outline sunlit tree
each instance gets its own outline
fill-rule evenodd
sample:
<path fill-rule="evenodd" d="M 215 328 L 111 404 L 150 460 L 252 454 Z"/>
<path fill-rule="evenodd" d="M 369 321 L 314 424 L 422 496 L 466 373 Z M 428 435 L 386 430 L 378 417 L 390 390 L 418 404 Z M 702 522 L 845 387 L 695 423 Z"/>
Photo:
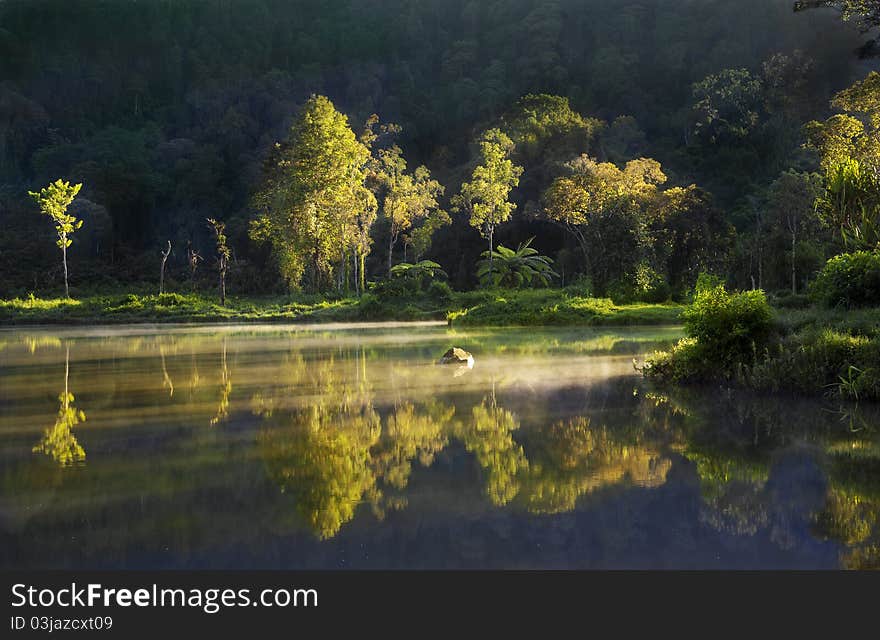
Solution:
<path fill-rule="evenodd" d="M 344 255 L 354 253 L 361 255 L 369 248 L 364 236 L 375 203 L 364 192 L 369 150 L 350 128 L 347 117 L 336 110 L 332 102 L 324 96 L 312 96 L 304 106 L 283 144 L 277 144 L 268 162 L 265 184 L 255 200 L 260 212 L 251 229 L 251 236 L 257 240 L 268 241 L 273 247 L 282 274 L 291 287 L 299 287 L 305 274 L 309 288 L 316 292 L 331 283 L 333 266 L 344 270 Z"/>
<path fill-rule="evenodd" d="M 82 226 L 83 222 L 67 212 L 68 208 L 82 188 L 82 184 L 71 185 L 69 182 L 59 179 L 37 192 L 28 192 L 40 207 L 41 213 L 50 217 L 54 223 L 57 236 L 56 245 L 61 248 L 64 274 L 65 296 L 69 298 L 67 250 L 72 243 L 71 235 Z"/>
<path fill-rule="evenodd" d="M 473 172 L 471 181 L 462 184 L 460 192 L 454 199 L 454 209 L 469 213 L 471 226 L 477 228 L 488 241 L 490 253 L 494 248 L 494 234 L 497 226 L 508 221 L 517 205 L 509 201 L 510 191 L 516 187 L 523 172 L 522 167 L 514 164 L 510 157 L 514 147 L 512 140 L 499 129 L 491 129 L 481 136 L 479 143 L 480 153 L 479 162 Z M 490 271 L 492 260 L 490 256 Z"/>

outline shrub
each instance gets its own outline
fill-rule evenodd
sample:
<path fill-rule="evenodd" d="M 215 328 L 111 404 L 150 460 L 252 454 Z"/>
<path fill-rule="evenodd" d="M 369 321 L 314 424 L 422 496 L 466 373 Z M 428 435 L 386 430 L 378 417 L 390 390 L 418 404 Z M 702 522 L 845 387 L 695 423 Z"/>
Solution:
<path fill-rule="evenodd" d="M 649 266 L 643 263 L 638 266 L 633 276 L 625 280 L 619 280 L 609 285 L 609 295 L 616 304 L 625 304 L 637 301 L 652 303 L 659 303 L 669 300 L 671 296 L 671 288 L 662 276 Z"/>
<path fill-rule="evenodd" d="M 843 306 L 848 308 L 853 307 L 880 305 L 880 252 L 858 251 L 858 252 L 842 254 L 829 259 L 811 288 L 814 299 L 829 307 Z"/>
<path fill-rule="evenodd" d="M 570 295 L 585 297 L 591 297 L 593 294 L 593 283 L 591 278 L 587 275 L 580 275 L 569 284 L 564 287 L 564 292 Z"/>
<path fill-rule="evenodd" d="M 713 288 L 698 290 L 692 303 L 682 314 L 687 334 L 698 341 L 716 359 L 728 364 L 744 360 L 751 354 L 765 346 L 772 330 L 772 311 L 763 290 L 729 293 L 722 284 Z"/>
<path fill-rule="evenodd" d="M 427 297 L 433 302 L 440 304 L 445 304 L 451 301 L 453 293 L 451 288 L 448 283 L 441 281 L 434 281 L 429 286 L 426 293 Z"/>
<path fill-rule="evenodd" d="M 420 296 L 422 294 L 420 281 L 414 278 L 398 277 L 371 283 L 368 286 L 369 291 L 379 299 L 385 301 L 390 300 L 409 299 Z"/>
<path fill-rule="evenodd" d="M 712 367 L 710 354 L 708 354 L 706 348 L 693 338 L 685 338 L 676 343 L 668 352 L 656 352 L 645 364 L 643 371 L 646 376 L 674 383 L 684 383 L 710 379 L 715 372 Z"/>
<path fill-rule="evenodd" d="M 811 302 L 810 296 L 805 294 L 793 294 L 789 291 L 780 291 L 775 294 L 772 300 L 773 306 L 784 309 L 804 309 L 810 306 Z"/>
<path fill-rule="evenodd" d="M 163 306 L 178 306 L 186 303 L 186 298 L 180 294 L 176 293 L 163 293 L 158 295 L 157 304 Z"/>

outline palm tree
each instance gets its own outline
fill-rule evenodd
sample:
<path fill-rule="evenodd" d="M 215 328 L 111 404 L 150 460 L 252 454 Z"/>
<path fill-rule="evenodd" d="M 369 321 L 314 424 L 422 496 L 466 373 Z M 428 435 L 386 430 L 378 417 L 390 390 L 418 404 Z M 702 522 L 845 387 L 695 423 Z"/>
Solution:
<path fill-rule="evenodd" d="M 552 268 L 553 260 L 546 256 L 540 255 L 538 251 L 530 246 L 534 236 L 524 243 L 520 244 L 515 251 L 500 245 L 493 251 L 485 251 L 481 254 L 484 259 L 477 263 L 477 275 L 482 285 L 487 286 L 519 288 L 525 286 L 532 286 L 537 283 L 546 286 L 550 284 L 550 280 L 558 275 Z"/>

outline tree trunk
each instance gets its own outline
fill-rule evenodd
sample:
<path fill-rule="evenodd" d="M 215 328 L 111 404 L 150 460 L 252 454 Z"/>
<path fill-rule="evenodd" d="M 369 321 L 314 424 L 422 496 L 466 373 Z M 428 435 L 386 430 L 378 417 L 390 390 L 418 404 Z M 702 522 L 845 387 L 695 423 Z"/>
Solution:
<path fill-rule="evenodd" d="M 797 294 L 796 265 L 796 235 L 793 231 L 792 236 L 792 255 L 791 259 L 792 263 L 791 279 L 792 289 L 792 294 L 795 295 Z"/>
<path fill-rule="evenodd" d="M 491 286 L 493 279 L 493 256 L 494 240 L 493 242 L 494 234 L 494 225 L 488 225 L 489 245 L 489 281 Z"/>
<path fill-rule="evenodd" d="M 366 276 L 365 267 L 365 263 L 366 253 L 362 252 L 359 258 L 360 263 L 359 267 L 360 289 L 362 295 L 366 292 L 365 283 Z"/>
<path fill-rule="evenodd" d="M 64 275 L 65 295 L 66 298 L 70 298 L 69 292 L 68 277 L 68 269 L 66 257 L 67 243 L 67 238 L 66 234 L 62 236 L 62 242 L 63 264 Z"/>
<path fill-rule="evenodd" d="M 160 295 L 164 293 L 164 273 L 166 265 L 167 260 L 171 252 L 171 243 L 172 242 L 168 241 L 168 246 L 166 251 L 161 252 L 162 258 L 160 274 L 160 282 L 159 293 Z"/>
<path fill-rule="evenodd" d="M 353 263 L 353 283 L 356 296 L 360 297 L 361 294 L 360 289 L 360 285 L 358 264 L 359 258 L 359 251 L 355 250 L 352 255 Z"/>
<path fill-rule="evenodd" d="M 388 252 L 388 256 L 387 267 L 388 271 L 387 276 L 390 280 L 391 276 L 392 264 L 393 253 L 393 249 L 395 242 L 393 227 L 390 233 Z"/>
<path fill-rule="evenodd" d="M 318 240 L 316 235 L 313 259 L 313 292 L 318 293 L 320 290 L 319 261 L 319 257 L 320 250 Z"/>

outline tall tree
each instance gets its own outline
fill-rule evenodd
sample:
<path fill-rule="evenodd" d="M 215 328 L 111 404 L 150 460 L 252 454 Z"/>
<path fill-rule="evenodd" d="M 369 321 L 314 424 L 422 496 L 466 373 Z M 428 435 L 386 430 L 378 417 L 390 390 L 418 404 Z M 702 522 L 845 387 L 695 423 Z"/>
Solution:
<path fill-rule="evenodd" d="M 446 215 L 440 207 L 438 199 L 445 191 L 439 182 L 431 178 L 430 171 L 424 166 L 420 166 L 411 173 L 407 171 L 407 164 L 400 147 L 395 144 L 382 148 L 378 148 L 370 164 L 370 183 L 381 198 L 381 210 L 389 229 L 387 261 L 387 273 L 390 278 L 393 265 L 393 252 L 402 234 L 406 234 L 429 218 L 440 219 Z M 377 122 L 373 118 L 368 123 L 368 133 L 360 139 L 372 141 L 378 137 L 372 133 L 371 123 Z M 391 125 L 385 131 L 399 132 L 401 128 Z"/>
<path fill-rule="evenodd" d="M 514 164 L 510 157 L 515 145 L 510 138 L 498 128 L 489 130 L 479 139 L 480 161 L 473 171 L 472 180 L 462 184 L 460 192 L 453 200 L 454 210 L 469 212 L 471 226 L 477 228 L 488 241 L 490 254 L 489 272 L 492 268 L 492 252 L 494 248 L 494 233 L 497 226 L 509 220 L 517 205 L 508 201 L 511 190 L 517 187 L 524 168 Z"/>
<path fill-rule="evenodd" d="M 370 156 L 368 148 L 358 140 L 349 125 L 347 117 L 336 110 L 331 101 L 323 96 L 311 96 L 292 126 L 286 143 L 277 145 L 269 163 L 265 186 L 255 200 L 261 212 L 251 228 L 252 238 L 271 242 L 282 274 L 292 287 L 299 287 L 306 273 L 309 288 L 315 292 L 324 288 L 331 278 L 334 260 L 340 269 L 345 269 L 343 257 L 347 251 L 359 246 L 363 251 L 363 242 L 359 242 L 358 218 L 372 205 L 364 193 L 367 162 Z"/>
<path fill-rule="evenodd" d="M 71 185 L 69 182 L 59 179 L 37 192 L 28 192 L 40 207 L 41 213 L 50 217 L 53 221 L 58 238 L 56 244 L 62 251 L 62 255 L 64 275 L 65 297 L 69 298 L 67 250 L 72 243 L 70 236 L 77 230 L 82 227 L 83 222 L 67 212 L 69 206 L 82 188 L 82 184 Z"/>
<path fill-rule="evenodd" d="M 612 273 L 625 274 L 628 265 L 633 267 L 639 260 L 638 247 L 645 245 L 648 217 L 642 210 L 653 202 L 659 185 L 665 183 L 666 177 L 657 161 L 645 158 L 631 160 L 622 169 L 612 163 L 599 163 L 585 155 L 567 164 L 567 174 L 556 179 L 545 192 L 542 199 L 544 216 L 575 236 L 597 286 L 602 289 Z"/>
<path fill-rule="evenodd" d="M 797 249 L 799 239 L 818 224 L 815 204 L 821 188 L 821 178 L 816 174 L 799 173 L 794 171 L 786 171 L 770 186 L 767 205 L 775 219 L 776 225 L 789 235 L 791 251 L 790 261 L 791 271 L 791 293 L 796 295 L 798 282 L 797 265 Z"/>
<path fill-rule="evenodd" d="M 880 240 L 880 149 L 880 73 L 872 72 L 864 79 L 834 96 L 831 105 L 840 112 L 821 122 L 811 122 L 806 127 L 808 145 L 818 151 L 824 176 L 824 192 L 819 200 L 820 210 L 826 221 L 841 231 L 845 242 L 857 246 L 873 248 Z"/>

